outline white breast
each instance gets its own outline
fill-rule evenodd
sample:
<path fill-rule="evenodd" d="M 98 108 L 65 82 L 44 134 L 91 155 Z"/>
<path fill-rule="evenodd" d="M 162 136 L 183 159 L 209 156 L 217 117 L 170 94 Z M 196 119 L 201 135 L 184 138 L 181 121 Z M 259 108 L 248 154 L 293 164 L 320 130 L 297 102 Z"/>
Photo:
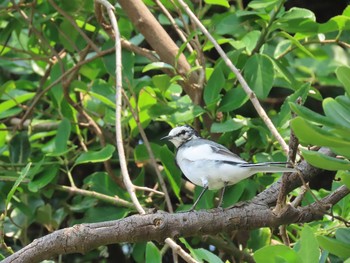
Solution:
<path fill-rule="evenodd" d="M 204 144 L 202 145 L 197 145 L 194 147 L 180 147 L 177 152 L 176 159 L 177 162 L 184 175 L 193 183 L 203 187 L 206 183 L 209 189 L 215 190 L 224 187 L 224 183 L 228 181 L 228 185 L 234 184 L 252 175 L 252 173 L 249 168 L 244 168 L 233 164 L 223 163 L 223 161 L 232 161 L 230 162 L 238 161 L 242 163 L 246 163 L 242 160 L 238 159 L 233 159 L 227 156 L 216 153 L 214 153 L 209 145 Z"/>

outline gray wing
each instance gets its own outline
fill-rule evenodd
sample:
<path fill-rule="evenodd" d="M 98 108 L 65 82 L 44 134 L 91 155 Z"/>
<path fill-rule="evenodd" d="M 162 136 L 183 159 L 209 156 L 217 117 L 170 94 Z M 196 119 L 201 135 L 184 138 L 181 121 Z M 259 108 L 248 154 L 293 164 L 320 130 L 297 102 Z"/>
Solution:
<path fill-rule="evenodd" d="M 200 138 L 198 139 L 192 140 L 184 144 L 182 147 L 191 148 L 191 151 L 183 151 L 182 154 L 185 159 L 192 161 L 202 160 L 221 161 L 235 163 L 247 163 L 237 155 L 228 150 L 227 148 L 219 144 L 209 140 Z"/>

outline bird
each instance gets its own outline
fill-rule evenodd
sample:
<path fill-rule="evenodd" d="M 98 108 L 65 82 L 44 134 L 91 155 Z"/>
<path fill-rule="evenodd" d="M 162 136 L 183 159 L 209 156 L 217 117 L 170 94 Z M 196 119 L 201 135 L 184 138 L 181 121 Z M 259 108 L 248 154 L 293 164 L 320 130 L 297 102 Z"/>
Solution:
<path fill-rule="evenodd" d="M 217 190 L 223 188 L 219 201 L 218 207 L 221 207 L 226 186 L 233 185 L 259 172 L 269 173 L 282 172 L 295 172 L 294 168 L 285 167 L 286 162 L 274 162 L 252 163 L 247 162 L 232 152 L 222 145 L 210 140 L 202 138 L 190 125 L 183 125 L 171 129 L 168 135 L 161 138 L 161 140 L 167 140 L 173 143 L 176 149 L 175 160 L 177 165 L 185 176 L 194 184 L 203 188 L 200 194 L 189 211 L 193 211 L 204 194 L 207 190 Z"/>

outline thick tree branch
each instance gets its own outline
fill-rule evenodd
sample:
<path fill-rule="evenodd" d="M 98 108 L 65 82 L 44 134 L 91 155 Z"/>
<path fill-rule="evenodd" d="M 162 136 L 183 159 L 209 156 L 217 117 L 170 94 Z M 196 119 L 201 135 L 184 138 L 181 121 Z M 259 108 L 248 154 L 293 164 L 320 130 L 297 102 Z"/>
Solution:
<path fill-rule="evenodd" d="M 152 240 L 156 240 L 162 242 L 169 237 L 175 238 L 180 236 L 185 237 L 212 234 L 216 234 L 223 231 L 227 231 L 247 229 L 252 229 L 262 227 L 276 227 L 282 224 L 300 223 L 309 222 L 323 217 L 322 210 L 327 210 L 350 192 L 344 185 L 323 199 L 308 206 L 299 208 L 295 208 L 288 206 L 283 214 L 278 216 L 274 214 L 270 207 L 261 203 L 251 202 L 242 203 L 225 210 L 219 209 L 205 210 L 194 212 L 171 214 L 160 211 L 154 214 L 135 215 L 123 219 L 107 222 L 77 225 L 57 231 L 44 237 L 35 240 L 27 246 L 4 260 L 3 263 L 16 262 L 36 262 L 53 257 L 60 254 L 79 253 L 85 253 L 99 246 L 116 243 L 127 242 L 131 243 Z"/>
<path fill-rule="evenodd" d="M 147 41 L 157 53 L 161 60 L 176 67 L 178 73 L 184 77 L 184 81 L 183 86 L 186 92 L 191 98 L 194 103 L 200 105 L 202 102 L 202 91 L 198 84 L 198 75 L 195 71 L 191 73 L 191 67 L 183 53 L 178 57 L 179 49 L 175 42 L 171 39 L 169 35 L 159 23 L 144 3 L 142 0 L 120 0 L 119 3 L 135 27 L 140 31 Z"/>
<path fill-rule="evenodd" d="M 78 253 L 84 253 L 99 246 L 115 243 L 126 242 L 131 243 L 152 240 L 162 242 L 169 237 L 185 237 L 215 234 L 240 229 L 253 229 L 261 227 L 275 227 L 285 224 L 310 222 L 319 219 L 335 204 L 350 193 L 349 189 L 344 186 L 339 188 L 324 198 L 304 207 L 294 207 L 288 204 L 282 213 L 277 214 L 270 208 L 276 203 L 281 185 L 280 180 L 248 202 L 242 202 L 224 210 L 220 209 L 205 210 L 193 212 L 171 214 L 160 211 L 154 214 L 134 215 L 123 219 L 106 222 L 79 225 L 56 231 L 44 237 L 35 240 L 30 244 L 4 260 L 3 263 L 14 262 L 36 262 L 53 257 L 59 254 Z M 312 167 L 304 161 L 297 167 L 302 172 L 305 182 L 316 176 L 323 170 Z M 294 173 L 288 178 L 287 191 L 289 192 L 302 184 L 298 174 Z M 329 155 L 333 154 L 327 149 L 321 147 L 320 151 Z"/>

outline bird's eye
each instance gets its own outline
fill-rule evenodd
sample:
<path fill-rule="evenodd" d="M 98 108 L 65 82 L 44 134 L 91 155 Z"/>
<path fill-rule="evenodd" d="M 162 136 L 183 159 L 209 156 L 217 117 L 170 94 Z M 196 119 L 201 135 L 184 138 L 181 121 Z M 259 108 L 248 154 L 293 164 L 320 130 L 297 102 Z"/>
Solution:
<path fill-rule="evenodd" d="M 189 132 L 186 130 L 182 130 L 178 135 L 179 136 L 184 135 Z"/>

